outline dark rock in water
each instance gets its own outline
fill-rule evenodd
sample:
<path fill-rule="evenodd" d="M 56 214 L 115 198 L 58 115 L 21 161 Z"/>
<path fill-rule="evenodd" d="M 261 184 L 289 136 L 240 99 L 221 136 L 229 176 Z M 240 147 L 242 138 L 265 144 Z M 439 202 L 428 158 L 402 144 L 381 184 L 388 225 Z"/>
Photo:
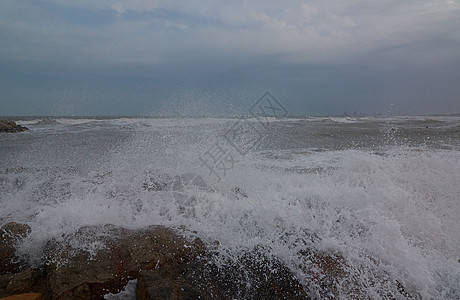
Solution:
<path fill-rule="evenodd" d="M 201 292 L 194 286 L 184 278 L 180 271 L 183 268 L 166 268 L 154 271 L 141 271 L 139 275 L 136 290 L 136 299 L 140 300 L 153 299 L 200 299 L 204 299 Z"/>
<path fill-rule="evenodd" d="M 39 293 L 47 298 L 49 298 L 46 285 L 46 276 L 44 270 L 36 269 L 27 269 L 27 270 L 14 274 L 0 275 L 0 298 L 24 293 Z"/>
<path fill-rule="evenodd" d="M 350 265 L 346 259 L 342 255 L 335 253 L 328 253 L 311 248 L 305 251 L 300 251 L 298 254 L 300 259 L 304 262 L 300 267 L 306 277 L 308 287 L 314 292 L 316 297 L 320 299 L 341 299 L 345 294 L 347 298 L 360 299 L 369 299 L 374 298 L 377 294 L 379 299 L 422 299 L 417 293 L 409 293 L 399 281 L 391 277 L 382 270 L 365 267 L 358 268 Z M 372 294 L 368 294 L 369 289 L 373 291 Z"/>
<path fill-rule="evenodd" d="M 10 280 L 13 275 L 12 274 L 9 274 L 5 275 L 0 275 L 0 298 L 8 296 L 6 289 Z"/>
<path fill-rule="evenodd" d="M 11 133 L 20 132 L 28 130 L 29 129 L 20 125 L 17 125 L 14 121 L 10 121 L 0 120 L 0 132 L 7 132 Z"/>
<path fill-rule="evenodd" d="M 28 269 L 20 273 L 14 274 L 10 279 L 8 284 L 6 288 L 7 293 L 11 294 L 15 294 L 32 292 L 43 291 L 45 287 L 43 279 L 44 279 L 44 275 L 42 271 L 34 269 Z"/>
<path fill-rule="evenodd" d="M 261 248 L 244 253 L 235 261 L 228 261 L 223 264 L 217 264 L 212 254 L 205 257 L 201 257 L 190 262 L 170 267 L 166 267 L 148 271 L 143 271 L 139 274 L 135 297 L 142 300 L 159 299 L 310 299 L 292 272 L 277 259 L 266 256 Z"/>
<path fill-rule="evenodd" d="M 344 258 L 339 255 L 331 253 L 326 253 L 312 248 L 307 250 L 303 250 L 298 253 L 299 257 L 305 262 L 300 268 L 305 274 L 309 281 L 311 287 L 318 295 L 322 299 L 331 299 L 340 298 L 338 287 L 340 284 L 348 279 L 348 275 L 346 271 L 347 265 Z"/>
<path fill-rule="evenodd" d="M 109 293 L 117 293 L 126 285 L 129 280 L 138 276 L 139 271 L 172 266 L 186 262 L 204 253 L 205 249 L 204 244 L 198 239 L 190 241 L 178 234 L 174 230 L 160 226 L 153 226 L 146 229 L 136 231 L 109 226 L 99 227 L 94 226 L 81 228 L 77 233 L 65 237 L 64 242 L 59 243 L 55 241 L 49 243 L 47 251 L 50 263 L 47 268 L 48 272 L 48 286 L 53 299 L 102 299 L 103 295 Z M 95 249 L 93 253 L 77 251 L 71 247 L 81 241 L 92 243 L 98 243 L 102 244 L 102 249 Z"/>
<path fill-rule="evenodd" d="M 0 297 L 5 297 L 13 294 L 32 291 L 34 290 L 35 286 L 36 273 L 29 270 L 27 270 L 21 273 L 15 274 L 14 273 L 19 272 L 26 267 L 26 263 L 16 256 L 16 244 L 30 233 L 30 227 L 27 225 L 11 222 L 0 228 Z"/>
<path fill-rule="evenodd" d="M 0 275 L 0 290 L 4 289 L 5 291 L 8 285 L 8 284 L 13 276 L 13 274 L 7 274 L 5 275 Z"/>
<path fill-rule="evenodd" d="M 82 228 L 72 235 L 65 236 L 62 242 L 53 241 L 48 243 L 46 252 L 48 257 L 47 275 L 48 287 L 53 299 L 101 299 L 106 293 L 117 293 L 133 278 L 139 279 L 136 291 L 137 299 L 295 299 L 308 299 L 306 292 L 291 271 L 276 258 L 268 258 L 262 248 L 242 253 L 237 260 L 223 260 L 215 253 L 207 249 L 200 239 L 189 240 L 171 229 L 159 225 L 136 231 L 110 226 L 91 226 Z M 86 245 L 100 244 L 90 251 L 78 250 L 82 243 Z"/>
<path fill-rule="evenodd" d="M 27 225 L 12 222 L 6 224 L 0 228 L 0 275 L 5 274 L 15 273 L 21 271 L 24 267 L 24 261 L 20 260 L 16 255 L 16 244 L 21 240 L 28 236 L 30 232 L 30 227 Z"/>
<path fill-rule="evenodd" d="M 172 229 L 161 226 L 153 226 L 139 230 L 132 230 L 116 227 L 111 225 L 82 227 L 76 232 L 49 241 L 45 250 L 47 264 L 40 269 L 24 269 L 26 265 L 20 263 L 15 255 L 15 244 L 30 233 L 30 226 L 16 223 L 9 223 L 0 228 L 0 267 L 3 273 L 0 277 L 0 298 L 19 293 L 31 292 L 40 293 L 46 299 L 102 299 L 108 293 L 116 294 L 132 279 L 137 278 L 136 295 L 138 299 L 307 299 L 311 297 L 323 299 L 337 299 L 341 297 L 367 299 L 374 295 L 386 299 L 420 299 L 419 294 L 409 293 L 398 278 L 392 278 L 380 268 L 366 268 L 359 269 L 340 254 L 326 253 L 310 247 L 306 247 L 298 252 L 297 271 L 302 274 L 302 284 L 281 260 L 270 255 L 270 249 L 258 247 L 227 257 L 214 250 L 218 243 L 212 244 L 207 248 L 200 239 L 187 238 Z"/>
<path fill-rule="evenodd" d="M 211 266 L 205 275 L 209 277 L 209 280 L 214 282 L 214 287 L 219 290 L 222 296 L 229 299 L 309 299 L 309 298 L 299 281 L 286 265 L 275 257 L 269 257 L 262 247 L 257 247 L 251 251 L 245 252 L 238 256 L 237 262 L 228 264 L 224 267 Z"/>

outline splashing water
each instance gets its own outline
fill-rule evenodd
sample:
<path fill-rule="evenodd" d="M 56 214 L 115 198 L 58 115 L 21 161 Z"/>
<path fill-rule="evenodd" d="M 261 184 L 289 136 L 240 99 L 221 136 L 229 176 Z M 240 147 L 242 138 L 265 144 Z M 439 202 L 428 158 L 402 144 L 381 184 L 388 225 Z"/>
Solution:
<path fill-rule="evenodd" d="M 20 251 L 33 263 L 40 264 L 43 259 L 43 247 L 47 241 L 75 231 L 82 226 L 110 224 L 132 228 L 140 228 L 157 224 L 197 231 L 199 237 L 208 242 L 219 241 L 219 250 L 228 257 L 235 256 L 242 251 L 260 246 L 286 263 L 300 279 L 312 296 L 321 296 L 321 287 L 314 284 L 315 274 L 309 269 L 308 252 L 313 248 L 336 257 L 344 275 L 341 282 L 334 285 L 338 294 L 344 297 L 353 295 L 358 281 L 364 294 L 372 298 L 386 298 L 382 291 L 396 289 L 394 282 L 402 284 L 410 294 L 426 298 L 459 299 L 460 273 L 460 226 L 458 220 L 460 209 L 460 119 L 444 117 L 417 118 L 401 117 L 389 120 L 335 118 L 289 119 L 275 123 L 257 146 L 245 157 L 234 152 L 236 164 L 217 183 L 199 159 L 216 141 L 230 148 L 223 136 L 236 120 L 226 119 L 58 119 L 51 122 L 36 120 L 22 120 L 32 131 L 14 135 L 0 135 L 0 225 L 12 221 L 28 223 L 33 232 L 20 246 Z M 206 182 L 198 188 L 188 190 L 194 197 L 186 197 L 188 205 L 174 197 L 174 186 L 181 174 L 198 174 Z M 81 241 L 81 249 L 92 252 L 100 246 L 92 241 Z"/>

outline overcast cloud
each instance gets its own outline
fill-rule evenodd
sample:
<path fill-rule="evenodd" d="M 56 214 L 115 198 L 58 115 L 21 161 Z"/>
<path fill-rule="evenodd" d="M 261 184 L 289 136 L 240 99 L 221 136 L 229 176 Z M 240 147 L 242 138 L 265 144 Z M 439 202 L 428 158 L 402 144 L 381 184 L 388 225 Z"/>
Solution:
<path fill-rule="evenodd" d="M 386 113 L 390 108 L 395 112 L 415 114 L 460 112 L 460 1 L 433 0 L 307 1 L 194 1 L 136 1 L 82 0 L 78 1 L 56 0 L 39 1 L 1 0 L 0 5 L 0 115 L 76 115 L 241 114 L 267 90 L 286 105 L 291 114 L 341 114 L 344 110 L 371 113 Z"/>

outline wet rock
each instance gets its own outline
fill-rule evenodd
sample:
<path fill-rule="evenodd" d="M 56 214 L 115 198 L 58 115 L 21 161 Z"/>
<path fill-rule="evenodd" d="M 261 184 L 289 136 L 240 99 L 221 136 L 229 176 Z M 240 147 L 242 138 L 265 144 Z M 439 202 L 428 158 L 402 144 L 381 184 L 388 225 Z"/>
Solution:
<path fill-rule="evenodd" d="M 0 275 L 0 298 L 3 297 L 7 296 L 8 294 L 6 290 L 8 284 L 10 280 L 13 275 L 9 274 L 5 275 Z"/>
<path fill-rule="evenodd" d="M 48 285 L 54 299 L 102 299 L 103 295 L 109 293 L 117 293 L 126 285 L 129 280 L 138 276 L 139 271 L 152 269 L 184 263 L 204 253 L 205 249 L 204 244 L 198 239 L 190 241 L 177 233 L 173 230 L 162 226 L 153 226 L 146 229 L 136 231 L 109 226 L 98 227 L 93 226 L 80 229 L 77 233 L 65 237 L 63 242 L 54 241 L 48 244 L 47 251 L 49 261 L 48 270 Z M 83 245 L 89 247 L 98 246 L 88 251 L 80 251 L 72 245 Z"/>
<path fill-rule="evenodd" d="M 0 120 L 0 132 L 7 132 L 11 133 L 20 132 L 28 130 L 28 128 L 16 124 L 15 122 L 11 121 Z"/>
<path fill-rule="evenodd" d="M 47 280 L 52 299 L 103 299 L 104 294 L 120 292 L 130 279 L 137 278 L 136 294 L 138 299 L 273 299 L 309 299 L 302 286 L 290 270 L 278 259 L 267 256 L 262 248 L 244 252 L 235 259 L 223 259 L 215 252 L 206 249 L 205 245 L 198 239 L 190 240 L 180 235 L 174 230 L 160 226 L 155 226 L 136 231 L 110 226 L 91 226 L 82 228 L 76 233 L 64 237 L 63 241 L 53 241 L 48 244 L 47 249 L 49 264 L 47 268 L 48 274 Z M 77 250 L 82 248 L 88 251 Z"/>
<path fill-rule="evenodd" d="M 7 274 L 5 275 L 0 275 L 0 289 L 5 289 L 5 291 L 10 280 L 13 276 L 13 274 Z"/>
<path fill-rule="evenodd" d="M 4 297 L 17 294 L 24 293 L 38 293 L 43 294 L 46 299 L 48 295 L 46 288 L 46 276 L 42 270 L 38 269 L 28 269 L 22 272 L 14 274 L 4 275 L 0 277 L 0 297 Z"/>
<path fill-rule="evenodd" d="M 371 264 L 358 266 L 350 264 L 343 255 L 336 253 L 329 253 L 312 248 L 298 252 L 300 260 L 304 262 L 300 267 L 303 272 L 306 279 L 306 284 L 318 299 L 339 299 L 346 295 L 346 298 L 361 299 L 369 299 L 377 297 L 383 299 L 422 299 L 417 293 L 409 293 L 405 287 L 396 279 L 392 277 L 379 267 L 379 262 L 372 258 L 367 258 L 374 262 Z"/>
<path fill-rule="evenodd" d="M 185 280 L 179 270 L 183 268 L 162 268 L 161 270 L 153 271 L 142 271 L 139 275 L 136 290 L 136 299 L 142 300 L 153 299 L 205 299 L 202 292 Z"/>
<path fill-rule="evenodd" d="M 161 226 L 153 226 L 139 230 L 130 230 L 109 225 L 84 227 L 74 233 L 63 236 L 49 242 L 45 250 L 47 264 L 46 269 L 24 269 L 24 264 L 12 265 L 16 261 L 14 245 L 31 232 L 27 225 L 9 222 L 0 229 L 1 242 L 0 247 L 1 268 L 8 264 L 5 275 L 0 275 L 0 298 L 19 293 L 30 292 L 40 292 L 45 299 L 102 299 L 105 294 L 111 293 L 116 294 L 132 279 L 137 278 L 136 294 L 139 299 L 309 299 L 309 296 L 321 299 L 336 299 L 342 297 L 366 299 L 374 295 L 390 299 L 409 298 L 420 299 L 419 296 L 407 290 L 398 278 L 392 278 L 379 267 L 379 262 L 372 260 L 361 268 L 338 253 L 329 253 L 305 246 L 298 254 L 296 261 L 300 265 L 293 266 L 302 276 L 302 283 L 281 260 L 270 255 L 271 251 L 263 247 L 257 247 L 250 251 L 243 251 L 230 257 L 224 257 L 213 249 L 220 246 L 217 242 L 206 247 L 201 240 L 186 238 L 174 230 Z M 305 236 L 315 241 L 316 236 L 307 232 Z"/>
<path fill-rule="evenodd" d="M 12 222 L 6 224 L 0 228 L 0 275 L 19 272 L 24 268 L 25 262 L 20 259 L 16 256 L 16 246 L 18 242 L 26 237 L 30 234 L 30 228 L 28 225 Z"/>
<path fill-rule="evenodd" d="M 307 250 L 303 250 L 298 253 L 300 260 L 305 262 L 299 267 L 303 271 L 307 278 L 310 286 L 317 294 L 321 299 L 332 299 L 340 296 L 339 288 L 340 284 L 348 279 L 349 275 L 346 271 L 347 267 L 348 267 L 343 257 L 337 254 L 318 251 L 312 248 L 307 248 Z"/>
<path fill-rule="evenodd" d="M 7 286 L 6 291 L 10 294 L 14 294 L 30 292 L 34 292 L 38 291 L 39 287 L 37 287 L 38 281 L 43 278 L 42 273 L 38 270 L 28 269 L 20 273 L 14 274 L 11 278 Z"/>
<path fill-rule="evenodd" d="M 216 256 L 201 257 L 192 261 L 179 265 L 160 268 L 156 270 L 143 271 L 139 274 L 135 297 L 142 300 L 147 299 L 310 299 L 295 276 L 282 262 L 275 258 L 270 258 L 259 248 L 241 255 L 234 261 L 218 262 Z"/>
<path fill-rule="evenodd" d="M 127 250 L 128 256 L 127 265 L 130 269 L 137 270 L 147 270 L 157 268 L 166 265 L 173 265 L 182 263 L 205 253 L 205 246 L 201 240 L 196 239 L 191 242 L 176 233 L 171 229 L 160 226 L 154 226 L 144 230 L 138 231 L 134 234 L 130 235 L 129 238 L 122 241 L 122 246 Z"/>
<path fill-rule="evenodd" d="M 239 256 L 236 262 L 224 265 L 224 267 L 211 267 L 208 275 L 216 279 L 215 287 L 220 290 L 224 291 L 223 296 L 229 299 L 295 299 L 310 299 L 294 274 L 277 258 L 267 256 L 266 251 L 261 247 L 257 247 L 251 251 L 246 252 Z"/>
<path fill-rule="evenodd" d="M 25 294 L 22 294 L 9 296 L 4 298 L 1 298 L 0 300 L 42 300 L 43 298 L 41 294 L 39 293 L 29 293 Z"/>

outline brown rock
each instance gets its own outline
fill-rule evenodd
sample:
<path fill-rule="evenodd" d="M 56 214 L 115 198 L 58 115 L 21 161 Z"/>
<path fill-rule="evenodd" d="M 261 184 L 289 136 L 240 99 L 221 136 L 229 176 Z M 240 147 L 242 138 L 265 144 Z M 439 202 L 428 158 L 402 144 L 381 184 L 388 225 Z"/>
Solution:
<path fill-rule="evenodd" d="M 165 267 L 154 271 L 141 271 L 138 278 L 136 289 L 136 299 L 142 300 L 153 299 L 208 299 L 203 297 L 204 291 L 200 291 L 184 278 L 178 268 Z"/>
<path fill-rule="evenodd" d="M 165 267 L 156 270 L 142 271 L 139 275 L 136 290 L 136 298 L 141 300 L 160 299 L 309 299 L 302 286 L 290 270 L 277 259 L 266 256 L 261 247 L 240 255 L 237 261 L 227 261 L 218 265 L 215 259 L 218 257 L 211 255 L 206 258 L 202 257 L 180 265 Z"/>
<path fill-rule="evenodd" d="M 153 226 L 146 229 L 137 231 L 108 226 L 91 226 L 82 228 L 74 234 L 65 236 L 62 242 L 54 241 L 48 244 L 47 252 L 50 263 L 47 268 L 48 272 L 48 287 L 52 295 L 52 299 L 102 299 L 105 294 L 119 292 L 131 278 L 138 278 L 136 293 L 138 299 L 274 299 L 309 299 L 302 286 L 290 270 L 282 262 L 275 258 L 269 258 L 261 247 L 241 254 L 236 261 L 219 259 L 217 254 L 206 249 L 203 243 L 198 239 L 191 241 L 180 235 L 175 231 L 161 226 Z M 86 245 L 100 243 L 103 247 L 91 252 L 78 250 L 82 241 Z"/>
<path fill-rule="evenodd" d="M 203 243 L 197 239 L 191 242 L 178 234 L 173 230 L 160 226 L 153 226 L 146 229 L 137 231 L 108 226 L 99 227 L 95 226 L 81 228 L 77 233 L 65 237 L 63 242 L 59 243 L 55 241 L 49 243 L 47 251 L 50 263 L 48 267 L 48 285 L 53 299 L 102 299 L 103 295 L 109 293 L 118 293 L 130 279 L 137 277 L 140 270 L 147 270 L 162 266 L 170 266 L 191 260 L 205 251 Z M 86 244 L 100 243 L 104 246 L 102 250 L 97 250 L 93 253 L 79 251 L 71 246 L 85 240 Z"/>
<path fill-rule="evenodd" d="M 122 239 L 120 246 L 127 251 L 128 256 L 126 262 L 127 267 L 131 270 L 148 270 L 158 268 L 167 265 L 176 265 L 187 261 L 205 252 L 205 246 L 198 238 L 191 242 L 176 233 L 171 229 L 160 226 L 152 226 L 146 230 L 142 230 L 130 235 L 128 239 Z"/>
<path fill-rule="evenodd" d="M 28 225 L 13 222 L 6 224 L 0 228 L 0 275 L 4 274 L 13 273 L 17 272 L 23 269 L 25 263 L 19 259 L 16 255 L 16 246 L 19 241 L 28 236 L 30 232 L 30 228 Z"/>
<path fill-rule="evenodd" d="M 0 120 L 0 132 L 7 132 L 12 133 L 24 131 L 28 130 L 28 128 L 18 125 L 14 122 L 12 121 L 8 121 Z"/>
<path fill-rule="evenodd" d="M 7 286 L 10 280 L 13 275 L 9 274 L 5 275 L 0 275 L 0 298 L 3 297 L 8 296 L 8 294 L 6 291 Z"/>
<path fill-rule="evenodd" d="M 339 297 L 340 295 L 339 287 L 341 283 L 349 279 L 349 275 L 346 271 L 348 266 L 343 257 L 337 254 L 327 253 L 312 248 L 300 251 L 298 255 L 300 259 L 305 262 L 301 266 L 313 289 L 320 295 L 321 299 L 327 299 L 333 297 Z"/>
<path fill-rule="evenodd" d="M 10 280 L 13 276 L 13 274 L 7 274 L 5 275 L 0 275 L 0 289 L 6 289 L 8 284 L 10 281 Z"/>
<path fill-rule="evenodd" d="M 29 292 L 33 292 L 36 285 L 38 279 L 40 275 L 38 271 L 30 269 L 28 269 L 20 273 L 14 274 L 11 278 L 7 286 L 6 290 L 9 294 L 13 294 Z"/>
<path fill-rule="evenodd" d="M 25 294 L 22 294 L 9 296 L 4 298 L 1 298 L 0 300 L 42 300 L 43 298 L 41 294 L 37 293 L 29 293 Z"/>
<path fill-rule="evenodd" d="M 311 248 L 308 250 L 298 252 L 299 259 L 304 262 L 300 267 L 306 277 L 310 289 L 314 291 L 319 299 L 338 299 L 344 297 L 350 298 L 367 299 L 374 298 L 376 294 L 383 299 L 422 299 L 417 293 L 410 294 L 400 282 L 378 267 L 379 263 L 374 258 L 368 258 L 373 261 L 376 265 L 358 266 L 351 265 L 345 257 L 337 253 L 329 253 Z M 372 294 L 369 294 L 368 290 L 373 290 Z M 361 279 L 366 278 L 366 280 Z"/>

